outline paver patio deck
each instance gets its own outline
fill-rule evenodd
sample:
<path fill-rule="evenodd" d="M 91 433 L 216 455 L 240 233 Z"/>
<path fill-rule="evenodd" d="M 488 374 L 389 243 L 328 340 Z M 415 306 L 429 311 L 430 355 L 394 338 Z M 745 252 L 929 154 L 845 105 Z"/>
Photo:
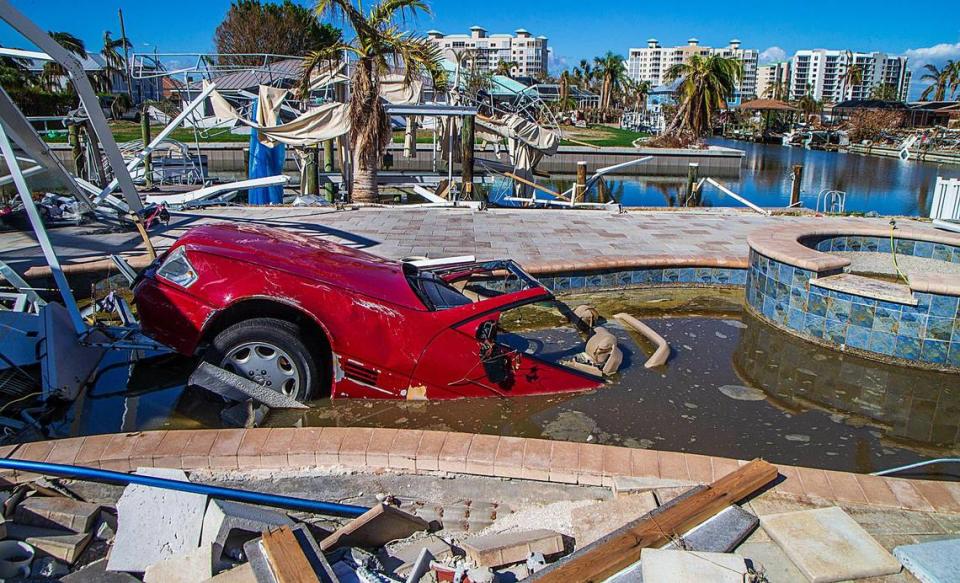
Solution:
<path fill-rule="evenodd" d="M 285 207 L 223 207 L 174 214 L 169 226 L 151 231 L 152 242 L 159 250 L 167 247 L 189 227 L 218 221 L 275 226 L 312 234 L 387 257 L 476 255 L 480 259 L 511 257 L 533 271 L 569 270 L 578 267 L 671 262 L 679 264 L 745 266 L 748 254 L 747 237 L 753 231 L 774 225 L 807 222 L 819 224 L 849 223 L 880 228 L 887 225 L 886 218 L 847 218 L 804 216 L 763 216 L 728 208 L 675 211 L 632 211 L 622 214 L 612 211 L 496 209 L 479 213 L 465 209 L 438 209 L 368 208 L 340 211 L 325 208 Z M 68 264 L 90 264 L 116 252 L 143 262 L 143 246 L 136 232 L 107 233 L 98 225 L 51 229 L 51 238 L 62 260 Z M 1 258 L 20 272 L 45 264 L 31 232 L 0 232 Z M 901 218 L 900 225 L 933 230 L 929 223 Z"/>

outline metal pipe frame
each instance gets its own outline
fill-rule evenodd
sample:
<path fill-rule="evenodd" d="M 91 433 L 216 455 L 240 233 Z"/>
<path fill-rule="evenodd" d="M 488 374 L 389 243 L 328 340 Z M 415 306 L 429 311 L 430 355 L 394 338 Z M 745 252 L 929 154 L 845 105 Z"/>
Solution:
<path fill-rule="evenodd" d="M 52 273 L 74 328 L 78 336 L 84 335 L 88 329 L 79 310 L 62 268 L 45 229 L 42 219 L 37 210 L 28 186 L 18 163 L 11 143 L 2 124 L 0 124 L 0 150 L 7 163 L 20 197 L 37 238 L 39 244 Z"/>
<path fill-rule="evenodd" d="M 130 175 L 125 170 L 124 160 L 106 120 L 97 97 L 84 70 L 76 58 L 16 8 L 7 0 L 0 0 L 0 18 L 29 40 L 63 67 L 71 80 L 94 130 L 108 159 L 129 208 L 137 213 L 143 211 L 143 205 Z"/>

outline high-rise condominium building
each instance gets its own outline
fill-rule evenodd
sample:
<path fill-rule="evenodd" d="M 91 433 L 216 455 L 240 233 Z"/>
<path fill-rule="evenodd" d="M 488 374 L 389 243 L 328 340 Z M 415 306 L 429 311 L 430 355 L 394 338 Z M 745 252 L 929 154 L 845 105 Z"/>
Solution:
<path fill-rule="evenodd" d="M 850 99 L 868 99 L 875 95 L 875 90 L 885 85 L 891 86 L 893 96 L 905 101 L 908 96 L 911 74 L 907 67 L 907 58 L 894 56 L 881 52 L 852 52 L 840 50 L 814 49 L 797 51 L 790 62 L 790 98 L 797 99 L 809 93 L 818 100 L 835 103 Z M 847 75 L 847 71 L 854 66 L 860 68 L 860 79 Z"/>
<path fill-rule="evenodd" d="M 782 61 L 780 62 L 762 64 L 757 67 L 756 95 L 760 98 L 786 100 L 789 96 L 789 77 L 790 65 L 789 61 Z"/>
<path fill-rule="evenodd" d="M 628 74 L 634 81 L 647 81 L 656 86 L 665 84 L 668 71 L 672 66 L 686 62 L 694 55 L 702 56 L 719 55 L 724 57 L 737 59 L 741 64 L 741 79 L 730 103 L 738 103 L 756 95 L 758 51 L 741 47 L 741 41 L 735 39 L 730 41 L 728 47 L 714 48 L 700 45 L 696 38 L 690 38 L 687 45 L 672 47 L 662 47 L 657 39 L 648 39 L 646 48 L 630 48 L 627 63 Z"/>
<path fill-rule="evenodd" d="M 548 39 L 544 36 L 535 37 L 524 29 L 515 30 L 515 35 L 503 34 L 489 35 L 483 27 L 475 26 L 470 28 L 470 35 L 459 34 L 449 35 L 433 30 L 427 33 L 427 38 L 436 43 L 445 58 L 452 61 L 456 60 L 455 53 L 469 49 L 473 52 L 476 66 L 482 72 L 493 72 L 501 62 L 511 62 L 516 64 L 511 69 L 511 75 L 518 76 L 540 77 L 548 75 Z"/>

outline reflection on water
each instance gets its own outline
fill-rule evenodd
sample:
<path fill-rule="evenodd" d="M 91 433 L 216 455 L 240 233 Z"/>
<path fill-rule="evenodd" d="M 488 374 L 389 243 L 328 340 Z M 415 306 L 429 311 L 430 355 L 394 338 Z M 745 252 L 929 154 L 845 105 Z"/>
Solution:
<path fill-rule="evenodd" d="M 853 212 L 875 211 L 883 215 L 928 216 L 937 174 L 947 177 L 960 177 L 960 167 L 863 155 L 821 151 L 719 139 L 709 143 L 745 151 L 739 178 L 720 178 L 720 182 L 758 205 L 766 207 L 788 206 L 792 182 L 791 167 L 796 164 L 804 166 L 801 198 L 806 208 L 815 208 L 817 195 L 823 188 L 847 191 L 846 210 Z M 592 192 L 592 202 L 608 202 L 609 196 L 627 206 L 676 206 L 678 193 L 685 187 L 685 177 L 641 176 L 610 178 L 607 193 Z M 708 185 L 702 194 L 705 206 L 743 206 Z M 562 192 L 572 185 L 572 178 L 547 181 L 557 192 Z"/>
<path fill-rule="evenodd" d="M 729 297 L 711 305 L 707 300 L 717 290 L 659 290 L 632 291 L 569 297 L 570 304 L 593 303 L 606 318 L 622 310 L 639 316 L 667 339 L 673 351 L 667 366 L 648 371 L 641 366 L 653 348 L 612 321 L 606 324 L 620 339 L 625 356 L 623 372 L 597 391 L 573 395 L 503 399 L 495 398 L 430 402 L 354 400 L 318 400 L 309 411 L 274 411 L 267 417 L 266 425 L 362 426 L 448 430 L 557 439 L 692 452 L 740 458 L 762 457 L 777 462 L 867 472 L 957 451 L 960 420 L 960 386 L 957 375 L 891 367 L 819 347 L 780 332 L 742 313 Z M 194 363 L 170 357 L 134 365 L 128 393 L 122 391 L 131 367 L 121 361 L 101 375 L 93 390 L 75 404 L 55 429 L 59 435 L 169 428 L 217 427 L 222 403 L 205 391 L 182 387 Z M 556 359 L 573 353 L 583 340 L 569 327 L 558 328 L 550 327 L 515 334 L 512 340 L 537 349 L 543 357 Z"/>

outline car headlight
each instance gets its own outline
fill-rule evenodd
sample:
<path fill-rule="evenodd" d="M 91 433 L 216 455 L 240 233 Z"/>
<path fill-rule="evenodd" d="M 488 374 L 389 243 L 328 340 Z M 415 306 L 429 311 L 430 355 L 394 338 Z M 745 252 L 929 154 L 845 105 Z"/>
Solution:
<path fill-rule="evenodd" d="M 159 277 L 185 288 L 187 288 L 198 280 L 198 275 L 189 261 L 185 253 L 184 247 L 179 247 L 171 253 L 163 262 L 156 273 Z"/>

